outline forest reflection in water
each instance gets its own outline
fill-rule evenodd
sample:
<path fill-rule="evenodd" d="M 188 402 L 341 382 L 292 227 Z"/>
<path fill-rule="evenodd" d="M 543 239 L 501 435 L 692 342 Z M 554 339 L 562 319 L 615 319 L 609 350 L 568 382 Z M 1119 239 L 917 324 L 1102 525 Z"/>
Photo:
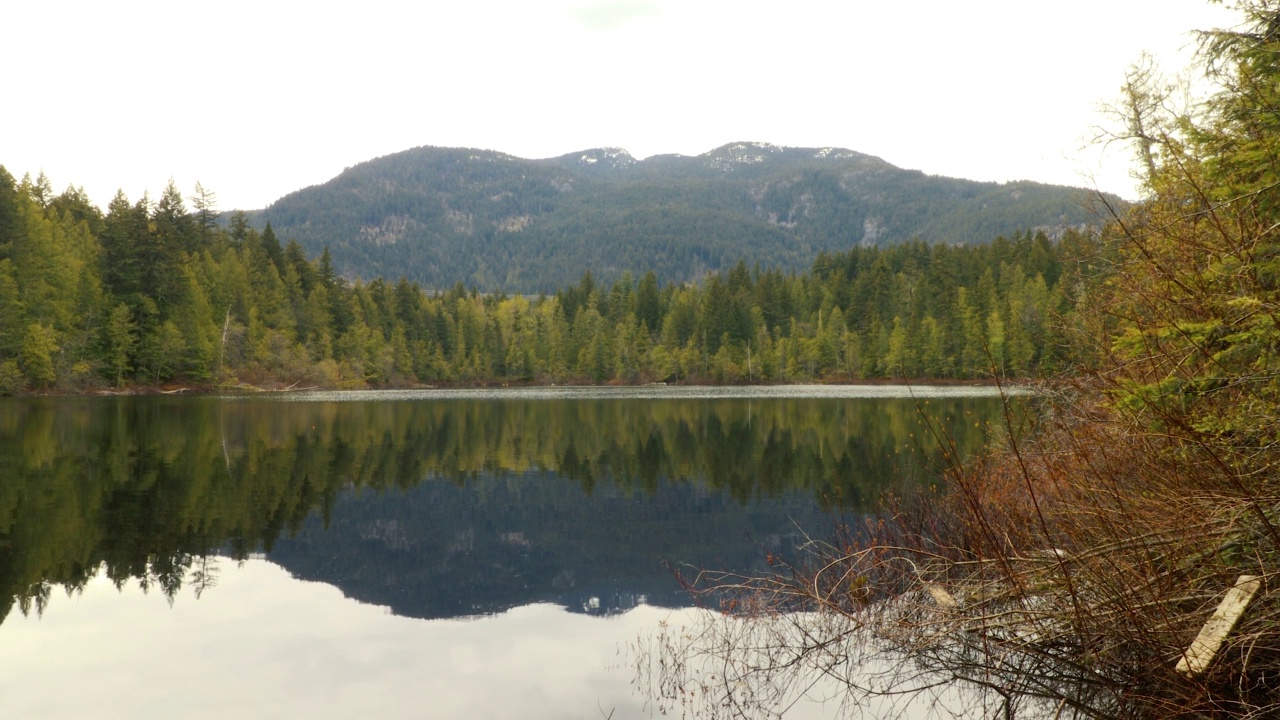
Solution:
<path fill-rule="evenodd" d="M 139 583 L 172 596 L 186 585 L 198 596 L 217 582 L 204 557 L 219 552 L 238 559 L 262 551 L 296 576 L 329 582 L 348 595 L 416 617 L 445 617 L 496 612 L 536 601 L 607 613 L 642 601 L 674 606 L 684 601 L 662 560 L 747 570 L 769 550 L 794 544 L 800 527 L 818 527 L 836 512 L 866 513 L 890 482 L 928 482 L 940 457 L 933 429 L 942 431 L 966 454 L 981 447 L 1002 418 L 1001 398 L 947 392 L 903 397 L 865 397 L 837 388 L 771 394 L 637 391 L 289 396 L 285 398 L 104 398 L 5 400 L 0 408 L 0 573 L 0 616 L 43 609 L 58 585 L 74 593 L 100 572 L 117 584 Z"/>

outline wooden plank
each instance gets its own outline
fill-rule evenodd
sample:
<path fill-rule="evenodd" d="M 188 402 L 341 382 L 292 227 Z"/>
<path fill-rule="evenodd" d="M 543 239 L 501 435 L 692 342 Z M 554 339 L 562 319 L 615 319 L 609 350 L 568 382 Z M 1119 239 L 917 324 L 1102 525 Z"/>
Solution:
<path fill-rule="evenodd" d="M 928 582 L 923 582 L 922 584 L 938 606 L 947 609 L 954 609 L 958 607 L 958 602 L 952 595 L 939 585 Z"/>
<path fill-rule="evenodd" d="M 1242 575 L 1237 580 L 1235 585 L 1228 591 L 1211 617 L 1205 624 L 1177 664 L 1176 671 L 1189 678 L 1197 676 L 1206 670 L 1216 655 L 1225 639 L 1232 631 L 1261 585 L 1260 576 Z"/>

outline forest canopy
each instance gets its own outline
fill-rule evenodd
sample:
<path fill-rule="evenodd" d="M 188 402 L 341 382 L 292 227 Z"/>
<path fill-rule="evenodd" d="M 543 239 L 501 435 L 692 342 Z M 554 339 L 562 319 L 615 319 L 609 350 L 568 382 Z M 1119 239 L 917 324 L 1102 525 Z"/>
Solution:
<path fill-rule="evenodd" d="M 30 390 L 81 391 L 102 386 L 215 385 L 353 387 L 459 383 L 744 382 L 1026 376 L 1056 372 L 1078 357 L 1062 330 L 1095 263 L 1096 237 L 1069 230 L 1058 240 L 1026 231 L 971 247 L 915 242 L 821 254 L 804 274 L 739 264 L 694 283 L 660 285 L 653 270 L 637 278 L 625 271 L 611 284 L 598 283 L 589 270 L 575 283 L 546 296 L 482 294 L 459 283 L 447 291 L 429 292 L 406 280 L 347 281 L 336 272 L 328 249 L 311 259 L 294 239 L 283 244 L 270 224 L 256 231 L 242 213 L 219 225 L 214 194 L 198 185 L 188 199 L 170 182 L 159 198 L 132 201 L 119 192 L 103 214 L 74 186 L 56 195 L 45 177 L 17 181 L 0 167 L 0 393 Z"/>

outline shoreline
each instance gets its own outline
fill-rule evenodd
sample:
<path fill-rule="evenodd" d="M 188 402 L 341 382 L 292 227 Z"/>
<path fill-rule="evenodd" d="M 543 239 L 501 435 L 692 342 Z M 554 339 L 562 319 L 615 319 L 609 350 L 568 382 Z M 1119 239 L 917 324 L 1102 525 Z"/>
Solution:
<path fill-rule="evenodd" d="M 220 394 L 275 395 L 308 391 L 344 392 L 362 392 L 420 390 L 468 390 L 536 388 L 575 388 L 714 387 L 778 387 L 811 385 L 824 386 L 847 386 L 988 387 L 1025 385 L 1029 379 L 967 378 L 876 378 L 854 379 L 841 378 L 790 382 L 665 382 L 629 383 L 616 381 L 600 383 L 570 381 L 563 383 L 528 381 L 491 381 L 391 384 L 341 387 L 301 386 L 301 381 L 288 385 L 276 383 L 259 386 L 244 382 L 229 384 L 194 383 L 190 384 L 174 383 L 128 386 L 120 388 L 97 387 L 79 390 L 46 389 L 15 394 L 12 398 L 67 397 L 160 396 L 165 395 L 204 396 Z"/>

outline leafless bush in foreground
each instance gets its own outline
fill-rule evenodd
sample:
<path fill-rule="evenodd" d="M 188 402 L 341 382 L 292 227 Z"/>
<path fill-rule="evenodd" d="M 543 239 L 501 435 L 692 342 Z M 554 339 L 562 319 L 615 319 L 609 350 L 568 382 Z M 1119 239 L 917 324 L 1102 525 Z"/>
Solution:
<path fill-rule="evenodd" d="M 952 472 L 947 490 L 894 501 L 885 516 L 807 543 L 798 562 L 772 561 L 771 571 L 759 576 L 705 573 L 689 579 L 690 588 L 717 612 L 688 628 L 668 628 L 640 653 L 646 689 L 661 710 L 699 717 L 773 717 L 806 693 L 824 696 L 844 713 L 1061 718 L 1280 717 L 1280 609 L 1268 592 L 1275 583 L 1280 496 L 1261 475 L 1245 476 L 1207 447 L 1164 433 L 1135 433 L 1109 418 L 1109 408 L 1083 402 L 1091 393 L 1071 392 L 1050 407 L 1033 446 L 1010 440 L 1003 450 Z M 1203 673 L 1183 673 L 1175 669 L 1223 597 L 1242 575 L 1259 576 L 1262 588 Z"/>

